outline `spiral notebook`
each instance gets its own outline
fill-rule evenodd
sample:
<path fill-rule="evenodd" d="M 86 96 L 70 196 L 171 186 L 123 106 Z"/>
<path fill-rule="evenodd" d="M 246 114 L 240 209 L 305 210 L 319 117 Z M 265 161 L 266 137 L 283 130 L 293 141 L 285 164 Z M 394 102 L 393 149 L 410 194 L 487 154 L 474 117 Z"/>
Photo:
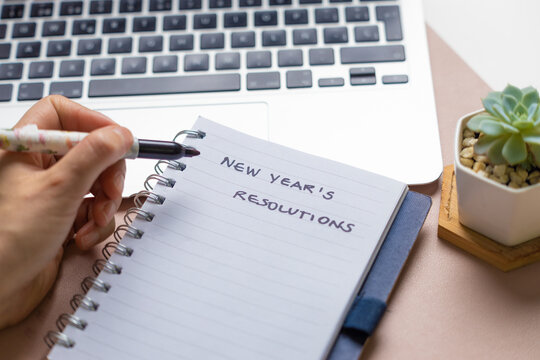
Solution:
<path fill-rule="evenodd" d="M 128 210 L 125 217 L 126 223 L 117 228 L 114 241 L 103 248 L 105 258 L 95 263 L 96 278 L 84 278 L 83 289 L 88 292 L 73 296 L 72 305 L 78 309 L 73 315 L 63 314 L 57 321 L 63 332 L 50 332 L 45 339 L 53 346 L 48 359 L 323 359 L 329 354 L 350 306 L 358 292 L 407 192 L 407 186 L 394 180 L 252 137 L 199 117 L 192 130 L 179 133 L 187 135 L 183 143 L 200 149 L 200 156 L 176 162 L 159 161 L 156 165 L 156 174 L 150 175 L 135 200 L 138 207 Z"/>

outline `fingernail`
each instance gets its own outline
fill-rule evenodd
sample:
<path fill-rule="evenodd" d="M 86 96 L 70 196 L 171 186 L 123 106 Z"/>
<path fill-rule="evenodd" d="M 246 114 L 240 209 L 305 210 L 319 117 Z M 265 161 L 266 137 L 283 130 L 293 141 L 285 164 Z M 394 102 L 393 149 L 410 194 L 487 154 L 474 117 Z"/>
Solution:
<path fill-rule="evenodd" d="M 103 211 L 105 215 L 106 219 L 106 223 L 107 223 L 111 221 L 116 211 L 115 204 L 113 200 L 109 201 L 103 206 Z"/>
<path fill-rule="evenodd" d="M 80 241 L 82 246 L 86 248 L 89 248 L 95 245 L 99 240 L 99 234 L 97 231 L 93 230 L 82 236 L 81 235 Z"/>
<path fill-rule="evenodd" d="M 133 141 L 132 138 L 130 131 L 126 128 L 118 126 L 116 127 L 114 127 L 113 131 L 120 135 L 123 140 L 127 148 L 131 147 Z"/>
<path fill-rule="evenodd" d="M 119 171 L 115 174 L 114 179 L 114 184 L 119 194 L 121 194 L 123 190 L 124 187 L 125 173 L 121 171 Z"/>

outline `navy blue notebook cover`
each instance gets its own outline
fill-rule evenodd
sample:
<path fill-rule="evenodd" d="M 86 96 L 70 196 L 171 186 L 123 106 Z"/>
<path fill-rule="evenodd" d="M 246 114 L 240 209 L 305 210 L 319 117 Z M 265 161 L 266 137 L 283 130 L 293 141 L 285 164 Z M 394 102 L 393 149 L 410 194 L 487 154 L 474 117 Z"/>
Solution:
<path fill-rule="evenodd" d="M 431 206 L 431 198 L 425 195 L 409 191 L 398 213 L 363 285 L 349 312 L 342 329 L 327 360 L 351 360 L 359 358 L 366 340 L 374 331 L 386 308 L 386 303 L 404 264 L 409 254 Z"/>

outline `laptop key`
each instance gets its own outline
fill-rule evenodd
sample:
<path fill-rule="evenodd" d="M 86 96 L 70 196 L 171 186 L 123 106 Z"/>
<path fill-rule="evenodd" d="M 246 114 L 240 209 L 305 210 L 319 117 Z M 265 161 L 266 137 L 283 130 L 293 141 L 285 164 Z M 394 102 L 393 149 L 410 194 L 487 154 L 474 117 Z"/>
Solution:
<path fill-rule="evenodd" d="M 293 41 L 294 45 L 316 44 L 317 42 L 317 33 L 316 29 L 297 29 L 293 30 Z"/>
<path fill-rule="evenodd" d="M 111 19 L 104 19 L 103 22 L 103 27 L 102 32 L 105 33 L 121 33 L 125 32 L 126 24 L 126 19 L 124 18 L 113 18 Z"/>
<path fill-rule="evenodd" d="M 47 21 L 43 23 L 42 34 L 42 36 L 46 37 L 49 36 L 61 36 L 65 34 L 66 22 L 64 21 Z"/>
<path fill-rule="evenodd" d="M 365 63 L 378 62 L 384 62 L 405 61 L 405 53 L 403 45 L 388 45 L 386 46 L 373 46 L 351 47 L 345 47 L 340 49 L 341 55 L 341 63 L 344 64 Z"/>
<path fill-rule="evenodd" d="M 19 4 L 17 5 L 5 5 L 2 7 L 2 11 L 1 18 L 4 19 L 11 19 L 22 18 L 24 14 L 24 6 L 23 4 Z"/>
<path fill-rule="evenodd" d="M 150 0 L 150 4 L 149 11 L 153 12 L 156 11 L 170 11 L 172 8 L 172 0 Z"/>
<path fill-rule="evenodd" d="M 110 54 L 131 53 L 132 49 L 132 38 L 130 37 L 124 37 L 120 38 L 111 38 L 109 39 L 108 48 L 108 53 Z"/>
<path fill-rule="evenodd" d="M 0 102 L 6 102 L 11 101 L 13 86 L 12 84 L 0 84 Z"/>
<path fill-rule="evenodd" d="M 254 47 L 255 45 L 255 32 L 251 31 L 248 31 L 244 32 L 233 32 L 231 35 L 231 47 L 234 48 L 241 48 Z"/>
<path fill-rule="evenodd" d="M 84 68 L 85 64 L 84 60 L 66 60 L 61 62 L 60 67 L 60 77 L 71 77 L 82 76 L 84 72 Z"/>
<path fill-rule="evenodd" d="M 209 69 L 209 54 L 191 54 L 184 57 L 184 71 L 205 71 Z"/>
<path fill-rule="evenodd" d="M 48 42 L 47 51 L 47 57 L 64 56 L 69 56 L 71 52 L 71 40 L 56 40 L 54 41 L 50 41 Z"/>
<path fill-rule="evenodd" d="M 36 27 L 36 23 L 32 22 L 28 22 L 24 23 L 16 23 L 13 25 L 12 38 L 20 38 L 33 37 L 35 34 Z"/>
<path fill-rule="evenodd" d="M 254 22 L 255 26 L 268 26 L 277 25 L 277 11 L 256 11 L 254 14 Z"/>
<path fill-rule="evenodd" d="M 112 13 L 112 0 L 92 0 L 90 4 L 90 14 L 108 14 Z"/>
<path fill-rule="evenodd" d="M 17 58 L 30 58 L 39 57 L 40 55 L 41 46 L 41 42 L 37 41 L 35 42 L 23 42 L 18 44 L 17 51 L 17 55 L 16 53 Z"/>
<path fill-rule="evenodd" d="M 172 15 L 168 16 L 163 17 L 163 29 L 164 31 L 175 30 L 185 30 L 186 28 L 186 16 L 184 15 Z"/>
<path fill-rule="evenodd" d="M 113 58 L 109 58 L 107 59 L 93 59 L 91 63 L 91 75 L 93 76 L 110 75 L 114 75 L 115 71 L 116 64 L 116 60 Z"/>
<path fill-rule="evenodd" d="M 0 59 L 7 59 L 10 57 L 11 45 L 10 43 L 3 43 L 1 44 L 0 45 Z"/>
<path fill-rule="evenodd" d="M 310 65 L 333 65 L 334 63 L 334 53 L 333 49 L 329 48 L 324 48 L 320 49 L 310 49 L 309 52 L 309 59 Z"/>
<path fill-rule="evenodd" d="M 302 4 L 317 4 L 322 3 L 322 0 L 299 0 L 299 3 Z"/>
<path fill-rule="evenodd" d="M 101 53 L 102 41 L 101 39 L 81 39 L 78 43 L 78 47 L 77 54 L 80 55 L 97 55 Z"/>
<path fill-rule="evenodd" d="M 83 83 L 82 81 L 71 81 L 69 82 L 52 82 L 49 90 L 49 94 L 54 95 L 60 95 L 64 96 L 68 98 L 78 98 L 82 97 L 82 93 Z"/>
<path fill-rule="evenodd" d="M 210 0 L 209 3 L 209 8 L 231 8 L 232 6 L 232 1 L 230 0 Z"/>
<path fill-rule="evenodd" d="M 319 87 L 333 87 L 344 86 L 344 79 L 340 77 L 335 77 L 333 78 L 322 78 L 318 80 L 318 83 Z"/>
<path fill-rule="evenodd" d="M 193 28 L 196 29 L 212 29 L 216 28 L 217 20 L 217 18 L 216 14 L 201 14 L 197 15 L 194 15 L 193 22 Z"/>
<path fill-rule="evenodd" d="M 252 51 L 247 53 L 246 60 L 247 68 L 268 68 L 272 66 L 271 55 L 271 51 Z"/>
<path fill-rule="evenodd" d="M 231 70 L 240 68 L 240 54 L 233 52 L 226 53 L 220 53 L 216 54 L 215 59 L 215 64 L 216 70 Z"/>
<path fill-rule="evenodd" d="M 139 38 L 139 52 L 157 52 L 162 51 L 163 45 L 163 37 L 161 36 L 145 36 Z"/>
<path fill-rule="evenodd" d="M 47 3 L 33 3 L 31 9 L 30 16 L 33 17 L 49 17 L 53 15 L 53 4 L 54 3 L 51 2 Z"/>
<path fill-rule="evenodd" d="M 202 7 L 202 1 L 200 0 L 180 0 L 179 5 L 179 9 L 182 10 L 188 10 L 201 9 Z"/>
<path fill-rule="evenodd" d="M 386 40 L 389 41 L 398 41 L 403 40 L 401 25 L 399 6 L 376 6 L 376 16 L 377 20 L 384 22 L 385 26 Z"/>
<path fill-rule="evenodd" d="M 335 23 L 339 22 L 338 9 L 336 8 L 318 8 L 320 9 L 315 9 L 315 22 L 318 23 Z"/>
<path fill-rule="evenodd" d="M 378 26 L 374 25 L 372 26 L 359 26 L 354 28 L 355 34 L 355 41 L 358 42 L 366 42 L 379 41 L 379 37 Z"/>
<path fill-rule="evenodd" d="M 30 79 L 39 78 L 51 78 L 53 74 L 54 65 L 54 61 L 41 61 L 37 62 L 31 62 L 28 76 Z"/>
<path fill-rule="evenodd" d="M 269 2 L 270 6 L 275 6 L 290 5 L 292 4 L 292 0 L 270 0 Z"/>
<path fill-rule="evenodd" d="M 208 34 L 201 34 L 200 41 L 200 48 L 203 49 L 223 49 L 224 47 L 224 34 L 222 33 L 210 33 Z"/>
<path fill-rule="evenodd" d="M 155 56 L 153 63 L 153 73 L 176 72 L 178 69 L 178 57 L 175 55 L 167 55 L 165 56 Z"/>
<path fill-rule="evenodd" d="M 90 19 L 92 20 L 75 20 L 73 23 L 72 35 L 90 35 L 95 33 L 96 29 L 96 20 Z"/>
<path fill-rule="evenodd" d="M 240 90 L 240 74 L 207 74 L 205 75 L 177 76 L 169 77 L 131 78 L 97 80 L 91 80 L 89 86 L 89 97 L 131 96 L 136 95 L 149 95 L 208 92 L 229 91 L 236 91 Z"/>
<path fill-rule="evenodd" d="M 233 12 L 229 13 L 225 13 L 224 16 L 224 26 L 225 28 L 236 27 L 246 27 L 247 25 L 247 13 L 243 12 Z"/>
<path fill-rule="evenodd" d="M 298 66 L 302 66 L 303 64 L 303 55 L 301 50 L 295 50 L 297 49 L 293 50 L 282 50 L 278 51 L 278 66 L 281 67 Z"/>
<path fill-rule="evenodd" d="M 68 16 L 81 15 L 83 10 L 83 1 L 65 1 L 60 4 L 60 15 L 63 16 Z"/>
<path fill-rule="evenodd" d="M 150 16 L 152 17 L 137 17 L 133 19 L 133 32 L 144 32 L 155 31 L 156 27 L 156 17 Z"/>
<path fill-rule="evenodd" d="M 261 0 L 240 0 L 239 2 L 239 6 L 242 7 L 256 7 L 261 6 L 262 2 Z"/>
<path fill-rule="evenodd" d="M 348 37 L 347 28 L 345 27 L 335 27 L 333 28 L 325 28 L 324 31 L 324 42 L 327 44 L 343 43 L 347 43 L 348 41 Z"/>
<path fill-rule="evenodd" d="M 22 75 L 23 68 L 23 64 L 21 63 L 3 63 L 5 64 L 0 64 L 0 80 L 10 80 L 21 79 Z"/>
<path fill-rule="evenodd" d="M 192 35 L 175 35 L 170 37 L 169 46 L 169 50 L 171 51 L 175 51 L 192 50 L 194 47 L 194 36 Z"/>
<path fill-rule="evenodd" d="M 408 82 L 408 76 L 406 75 L 386 75 L 382 77 L 382 83 L 385 84 L 404 84 Z"/>
<path fill-rule="evenodd" d="M 351 85 L 374 85 L 376 82 L 375 71 L 375 67 L 365 67 L 361 68 L 351 68 L 349 71 L 350 75 L 350 79 Z"/>
<path fill-rule="evenodd" d="M 17 100 L 20 101 L 38 100 L 42 98 L 43 94 L 44 84 L 42 83 L 20 83 L 19 88 Z"/>
<path fill-rule="evenodd" d="M 146 72 L 146 68 L 147 60 L 145 57 L 128 57 L 123 59 L 122 64 L 122 74 L 142 74 Z"/>
<path fill-rule="evenodd" d="M 286 78 L 287 88 L 291 89 L 294 88 L 312 88 L 312 74 L 311 70 L 292 70 L 286 72 Z"/>
<path fill-rule="evenodd" d="M 122 0 L 120 1 L 120 5 L 119 12 L 122 13 L 128 13 L 141 12 L 142 10 L 142 0 Z"/>
<path fill-rule="evenodd" d="M 5 24 L 0 24 L 0 39 L 4 39 L 6 36 L 7 25 Z"/>
<path fill-rule="evenodd" d="M 272 31 L 263 31 L 262 34 L 262 40 L 263 46 L 281 46 L 286 45 L 286 31 L 284 30 L 274 30 Z"/>
<path fill-rule="evenodd" d="M 42 83 L 20 83 L 19 88 L 17 100 L 20 101 L 37 100 L 42 98 L 43 94 L 44 84 Z"/>
<path fill-rule="evenodd" d="M 285 13 L 285 24 L 289 25 L 300 24 L 307 24 L 308 22 L 308 13 L 306 9 L 298 9 L 294 10 L 286 10 Z"/>
<path fill-rule="evenodd" d="M 257 90 L 280 89 L 280 76 L 279 72 L 265 72 L 261 73 L 247 73 L 247 90 Z"/>
<path fill-rule="evenodd" d="M 345 11 L 346 13 L 346 21 L 349 22 L 360 22 L 369 21 L 369 11 L 368 7 L 364 6 L 350 6 L 352 7 L 347 7 Z"/>

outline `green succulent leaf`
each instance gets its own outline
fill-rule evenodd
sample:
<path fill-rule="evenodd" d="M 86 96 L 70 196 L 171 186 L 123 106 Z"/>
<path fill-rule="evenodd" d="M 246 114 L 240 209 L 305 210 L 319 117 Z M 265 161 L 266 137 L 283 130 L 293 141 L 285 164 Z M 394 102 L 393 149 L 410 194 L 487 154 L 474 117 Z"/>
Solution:
<path fill-rule="evenodd" d="M 493 105 L 493 109 L 495 112 L 497 117 L 499 117 L 505 121 L 509 124 L 513 123 L 512 122 L 507 115 L 501 105 L 497 103 Z"/>
<path fill-rule="evenodd" d="M 529 134 L 525 133 L 521 135 L 523 139 L 527 144 L 531 144 L 540 145 L 540 134 L 536 133 L 533 133 Z"/>
<path fill-rule="evenodd" d="M 503 94 L 505 95 L 509 95 L 513 97 L 517 100 L 521 99 L 523 95 L 521 90 L 518 88 L 510 84 L 506 86 L 507 87 L 503 90 Z"/>
<path fill-rule="evenodd" d="M 523 121 L 520 120 L 516 121 L 511 125 L 515 128 L 521 131 L 526 130 L 533 128 L 533 123 L 528 121 Z"/>
<path fill-rule="evenodd" d="M 495 116 L 499 116 L 497 112 L 495 111 L 494 106 L 495 105 L 500 104 L 500 103 L 499 99 L 492 97 L 489 96 L 482 100 L 483 105 L 486 111 Z"/>
<path fill-rule="evenodd" d="M 534 159 L 536 166 L 540 167 L 540 145 L 532 144 L 530 144 L 529 147 L 529 151 L 532 155 Z"/>
<path fill-rule="evenodd" d="M 540 121 L 540 107 L 539 103 L 535 103 L 537 104 L 532 104 L 528 109 L 528 115 L 529 113 L 528 120 L 529 121 L 533 122 L 536 127 L 538 121 Z"/>
<path fill-rule="evenodd" d="M 490 148 L 499 138 L 497 137 L 482 135 L 474 146 L 474 152 L 478 154 L 486 154 Z"/>
<path fill-rule="evenodd" d="M 502 152 L 505 144 L 508 138 L 509 137 L 502 137 L 504 138 L 499 138 L 495 140 L 488 150 L 487 155 L 491 163 L 495 165 L 502 164 L 506 163 L 506 160 Z"/>
<path fill-rule="evenodd" d="M 532 87 L 528 87 L 522 90 L 523 94 L 523 96 L 521 100 L 521 103 L 527 108 L 528 108 L 533 104 L 539 103 L 540 99 L 539 94 L 537 90 Z"/>
<path fill-rule="evenodd" d="M 477 115 L 476 115 L 470 119 L 467 123 L 467 127 L 471 130 L 476 132 L 480 132 L 480 123 L 485 120 L 496 121 L 497 121 L 497 118 L 487 113 L 481 113 Z"/>
<path fill-rule="evenodd" d="M 527 148 L 525 143 L 523 139 L 520 134 L 514 134 L 507 140 L 502 148 L 502 155 L 510 165 L 515 165 L 521 163 L 527 159 Z M 489 157 L 489 151 L 488 154 Z"/>
<path fill-rule="evenodd" d="M 504 94 L 506 95 L 503 95 L 503 107 L 507 114 L 509 114 L 513 112 L 515 108 L 518 104 L 518 98 L 513 97 L 515 96 L 508 95 Z"/>
<path fill-rule="evenodd" d="M 491 120 L 485 120 L 481 122 L 480 127 L 481 132 L 489 136 L 499 136 L 505 133 L 506 133 L 505 129 L 502 124 L 504 124 L 503 123 Z"/>
<path fill-rule="evenodd" d="M 527 107 L 526 107 L 521 103 L 519 103 L 514 110 L 514 111 L 518 116 L 527 115 L 528 113 Z"/>

